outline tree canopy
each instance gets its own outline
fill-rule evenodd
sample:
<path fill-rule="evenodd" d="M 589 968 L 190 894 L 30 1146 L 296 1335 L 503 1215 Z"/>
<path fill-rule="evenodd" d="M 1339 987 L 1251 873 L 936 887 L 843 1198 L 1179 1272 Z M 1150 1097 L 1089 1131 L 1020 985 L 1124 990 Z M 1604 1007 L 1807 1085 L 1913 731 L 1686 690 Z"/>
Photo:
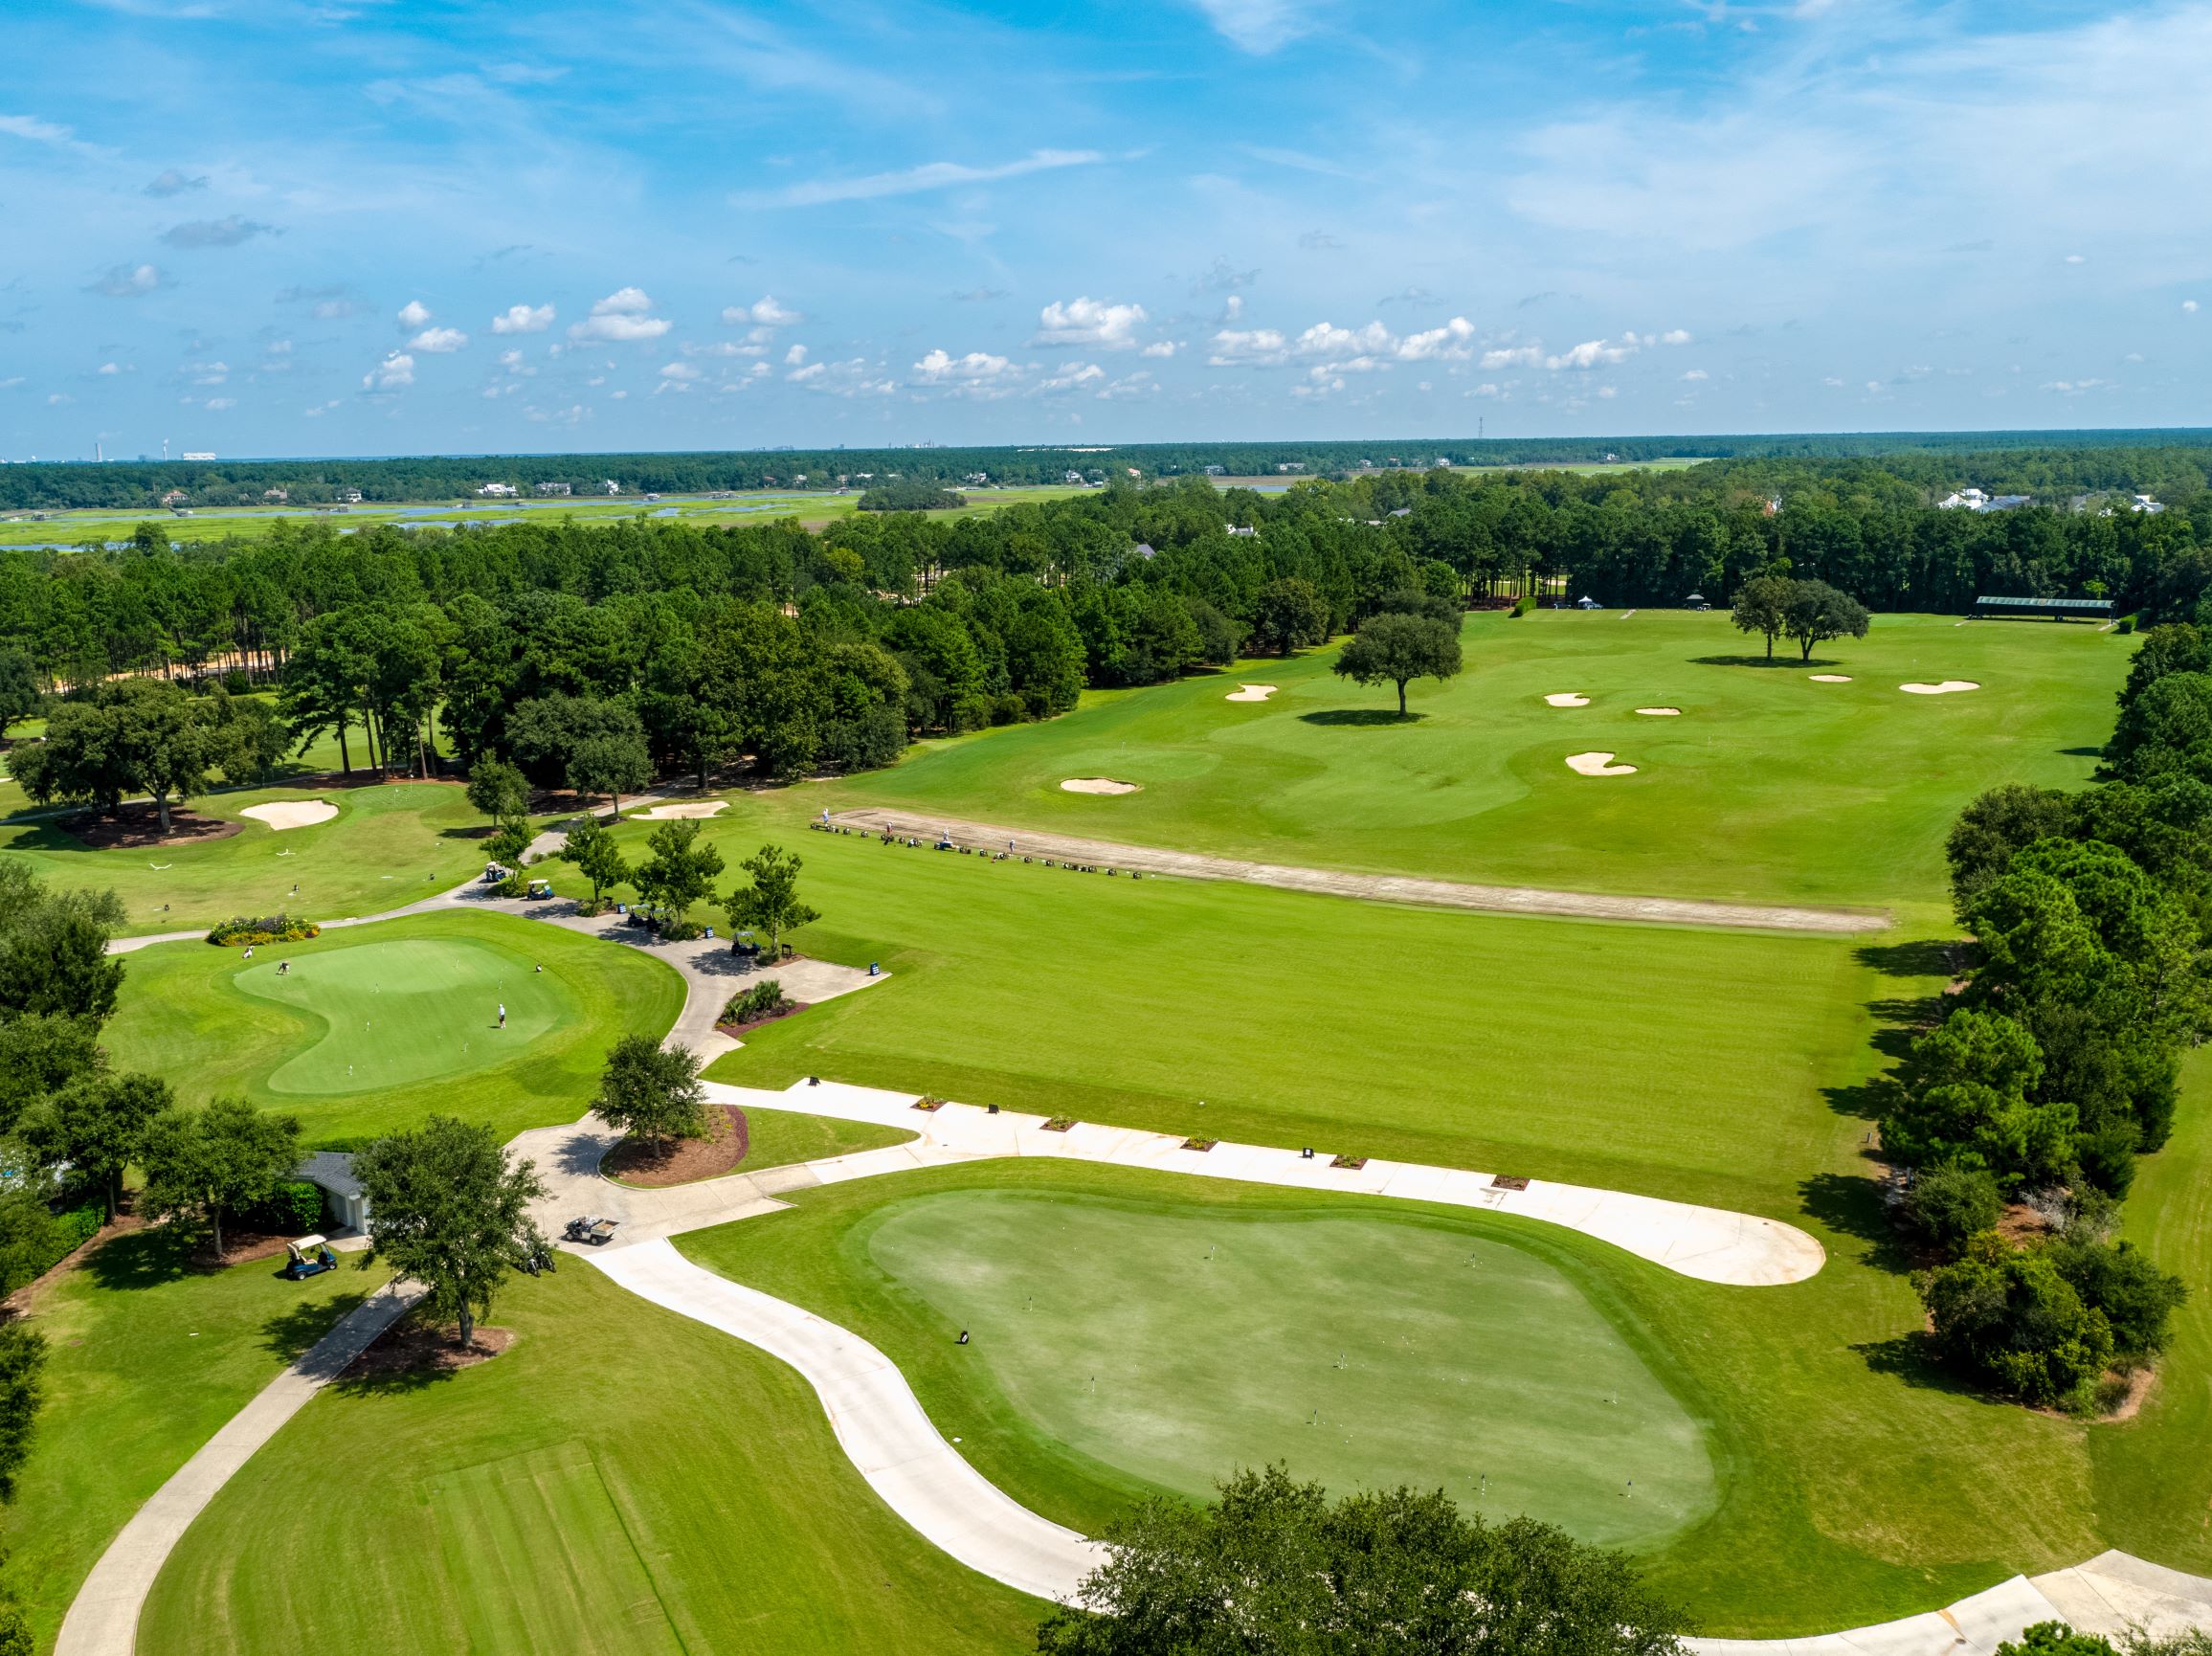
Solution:
<path fill-rule="evenodd" d="M 547 1247 L 530 1218 L 530 1203 L 546 1193 L 529 1161 L 512 1164 L 490 1127 L 436 1114 L 420 1128 L 380 1138 L 356 1156 L 352 1169 L 368 1201 L 371 1245 L 362 1264 L 387 1263 L 396 1276 L 423 1285 L 425 1311 L 436 1320 L 458 1322 L 461 1345 L 472 1344 L 477 1321 L 489 1315 L 499 1287 L 508 1273 L 524 1267 Z"/>
<path fill-rule="evenodd" d="M 1342 648 L 1331 671 L 1364 684 L 1389 683 L 1396 686 L 1399 717 L 1407 715 L 1407 683 L 1417 678 L 1447 679 L 1458 674 L 1463 666 L 1458 628 L 1432 615 L 1387 611 L 1371 617 Z"/>

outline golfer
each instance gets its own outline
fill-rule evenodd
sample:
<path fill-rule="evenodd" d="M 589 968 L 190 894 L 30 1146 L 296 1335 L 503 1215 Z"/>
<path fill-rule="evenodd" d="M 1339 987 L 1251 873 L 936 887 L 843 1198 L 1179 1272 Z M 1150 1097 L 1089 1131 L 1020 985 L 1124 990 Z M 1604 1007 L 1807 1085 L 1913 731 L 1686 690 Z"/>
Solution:
<path fill-rule="evenodd" d="M 503 1000 L 498 1007 L 498 1027 L 503 1030 L 506 1019 L 506 1010 Z"/>

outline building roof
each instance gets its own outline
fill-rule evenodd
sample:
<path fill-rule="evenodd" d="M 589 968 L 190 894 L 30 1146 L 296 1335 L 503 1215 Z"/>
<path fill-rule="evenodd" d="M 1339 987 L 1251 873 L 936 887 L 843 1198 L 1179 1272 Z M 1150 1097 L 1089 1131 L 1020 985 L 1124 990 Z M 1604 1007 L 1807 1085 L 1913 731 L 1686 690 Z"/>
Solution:
<path fill-rule="evenodd" d="M 363 1188 L 352 1174 L 353 1156 L 350 1152 L 320 1152 L 309 1155 L 293 1170 L 292 1177 L 313 1183 L 336 1196 L 350 1198 L 362 1197 Z"/>
<path fill-rule="evenodd" d="M 2037 597 L 2027 596 L 1981 595 L 1977 598 L 1977 606 L 1999 606 L 2038 611 L 2110 613 L 2113 606 L 2110 599 Z"/>

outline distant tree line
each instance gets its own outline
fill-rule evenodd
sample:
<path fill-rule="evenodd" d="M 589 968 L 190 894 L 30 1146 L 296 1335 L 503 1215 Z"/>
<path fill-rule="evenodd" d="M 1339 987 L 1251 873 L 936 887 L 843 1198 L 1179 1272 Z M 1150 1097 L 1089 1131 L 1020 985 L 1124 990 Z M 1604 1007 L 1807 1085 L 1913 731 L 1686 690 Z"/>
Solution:
<path fill-rule="evenodd" d="M 2127 1242 L 2109 1242 L 2116 1208 L 2133 1185 L 2138 1156 L 2158 1151 L 2173 1131 L 2181 1057 L 2212 1029 L 2212 641 L 2187 623 L 2152 628 L 2134 657 L 2097 783 L 2077 794 L 2011 783 L 1981 794 L 1963 811 L 1947 842 L 1957 916 L 1972 937 L 1970 963 L 1939 1023 L 1916 1041 L 1880 1122 L 1885 1153 L 1915 1172 L 1904 1210 L 1928 1245 L 1948 1260 L 1920 1277 L 1938 1351 L 1966 1375 L 2036 1404 L 2083 1403 L 2110 1367 L 2137 1368 L 2161 1350 L 2185 1287 Z M 2046 1235 L 2025 1246 L 2003 1239 L 1997 1228 L 2008 1200 L 2039 1209 Z"/>

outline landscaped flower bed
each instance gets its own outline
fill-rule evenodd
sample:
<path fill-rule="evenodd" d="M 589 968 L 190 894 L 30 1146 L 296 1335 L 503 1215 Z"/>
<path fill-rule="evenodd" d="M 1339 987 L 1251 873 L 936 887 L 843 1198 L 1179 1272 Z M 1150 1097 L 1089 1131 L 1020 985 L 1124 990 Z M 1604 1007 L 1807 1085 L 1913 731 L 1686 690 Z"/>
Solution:
<path fill-rule="evenodd" d="M 309 940 L 319 935 L 320 925 L 305 919 L 278 914 L 264 917 L 235 917 L 220 923 L 210 931 L 207 939 L 212 945 L 233 947 Z"/>

